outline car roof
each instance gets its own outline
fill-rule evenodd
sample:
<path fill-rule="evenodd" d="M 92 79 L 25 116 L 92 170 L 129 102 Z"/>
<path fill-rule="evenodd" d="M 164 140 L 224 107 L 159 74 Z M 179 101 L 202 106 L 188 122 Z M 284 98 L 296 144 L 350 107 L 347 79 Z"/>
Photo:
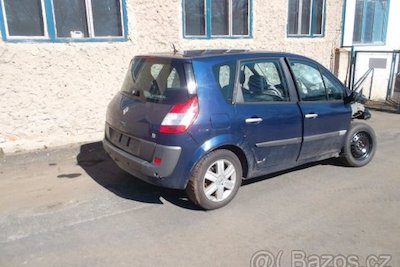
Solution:
<path fill-rule="evenodd" d="M 180 59 L 192 60 L 201 59 L 205 60 L 209 58 L 239 58 L 241 59 L 246 58 L 269 57 L 281 57 L 300 58 L 310 60 L 309 58 L 299 55 L 291 53 L 283 52 L 261 51 L 254 50 L 236 49 L 207 49 L 205 50 L 187 50 L 171 52 L 158 53 L 154 53 L 142 56 L 158 57 L 162 57 Z"/>

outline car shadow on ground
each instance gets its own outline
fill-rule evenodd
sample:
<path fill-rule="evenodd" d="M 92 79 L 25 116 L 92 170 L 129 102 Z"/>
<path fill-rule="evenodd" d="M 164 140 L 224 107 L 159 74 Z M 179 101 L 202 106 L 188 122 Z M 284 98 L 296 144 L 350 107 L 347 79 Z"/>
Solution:
<path fill-rule="evenodd" d="M 201 210 L 189 200 L 183 190 L 176 190 L 158 187 L 146 183 L 120 169 L 107 154 L 104 149 L 101 142 L 83 144 L 77 157 L 77 164 L 82 167 L 87 174 L 97 183 L 120 197 L 144 203 L 163 204 L 163 199 L 177 206 L 187 209 L 196 210 Z"/>
<path fill-rule="evenodd" d="M 187 209 L 196 210 L 201 210 L 196 206 L 187 198 L 186 193 L 182 190 L 176 190 L 163 188 L 148 184 L 120 169 L 107 154 L 104 149 L 101 142 L 83 144 L 77 157 L 77 164 L 82 167 L 89 176 L 100 185 L 117 195 L 123 198 L 145 203 L 163 204 L 163 199 L 177 206 Z M 264 180 L 276 177 L 286 173 L 300 170 L 318 165 L 332 165 L 340 167 L 345 167 L 338 159 L 329 159 L 322 161 L 303 165 L 295 168 L 243 181 L 243 186 Z"/>
<path fill-rule="evenodd" d="M 344 164 L 340 159 L 341 158 L 332 158 L 319 161 L 318 161 L 305 164 L 285 170 L 266 175 L 249 179 L 242 182 L 242 186 L 244 186 L 252 184 L 261 181 L 273 178 L 288 173 L 298 171 L 312 167 L 320 165 L 327 165 L 339 167 L 348 168 Z"/>

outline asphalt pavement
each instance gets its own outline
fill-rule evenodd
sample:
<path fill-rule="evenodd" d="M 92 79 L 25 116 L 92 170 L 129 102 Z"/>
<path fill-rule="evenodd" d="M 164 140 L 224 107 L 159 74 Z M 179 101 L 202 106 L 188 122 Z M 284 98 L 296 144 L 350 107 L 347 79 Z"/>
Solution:
<path fill-rule="evenodd" d="M 346 168 L 338 160 L 328 160 L 304 166 L 285 172 L 258 178 L 244 184 L 233 201 L 226 207 L 213 211 L 201 211 L 188 201 L 184 192 L 159 188 L 146 184 L 122 171 L 108 158 L 99 142 L 6 156 L 0 160 L 0 266 L 269 266 L 320 266 L 330 260 L 330 266 L 400 266 L 400 115 L 377 112 L 372 112 L 373 117 L 368 123 L 377 131 L 378 149 L 374 159 L 369 165 L 361 168 Z M 310 265 L 313 260 L 321 265 Z"/>

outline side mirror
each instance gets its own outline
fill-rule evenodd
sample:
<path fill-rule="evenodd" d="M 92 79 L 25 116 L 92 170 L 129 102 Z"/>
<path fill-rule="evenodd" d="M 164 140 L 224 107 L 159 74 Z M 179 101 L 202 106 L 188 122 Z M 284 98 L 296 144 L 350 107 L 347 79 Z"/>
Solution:
<path fill-rule="evenodd" d="M 368 99 L 362 94 L 355 91 L 351 91 L 351 93 L 347 96 L 345 98 L 345 103 L 352 103 L 357 102 L 363 104 L 365 104 L 366 103 Z"/>

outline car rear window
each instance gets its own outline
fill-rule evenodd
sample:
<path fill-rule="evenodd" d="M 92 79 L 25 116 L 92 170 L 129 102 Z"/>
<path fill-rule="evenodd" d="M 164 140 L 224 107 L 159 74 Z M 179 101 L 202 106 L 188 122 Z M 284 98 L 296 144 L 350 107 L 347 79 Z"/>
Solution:
<path fill-rule="evenodd" d="M 149 102 L 169 104 L 173 105 L 182 102 L 186 101 L 189 97 L 186 75 L 188 67 L 189 69 L 191 65 L 179 60 L 161 58 L 135 57 L 132 61 L 130 65 L 123 84 L 121 91 L 128 96 L 139 98 L 143 101 Z"/>

